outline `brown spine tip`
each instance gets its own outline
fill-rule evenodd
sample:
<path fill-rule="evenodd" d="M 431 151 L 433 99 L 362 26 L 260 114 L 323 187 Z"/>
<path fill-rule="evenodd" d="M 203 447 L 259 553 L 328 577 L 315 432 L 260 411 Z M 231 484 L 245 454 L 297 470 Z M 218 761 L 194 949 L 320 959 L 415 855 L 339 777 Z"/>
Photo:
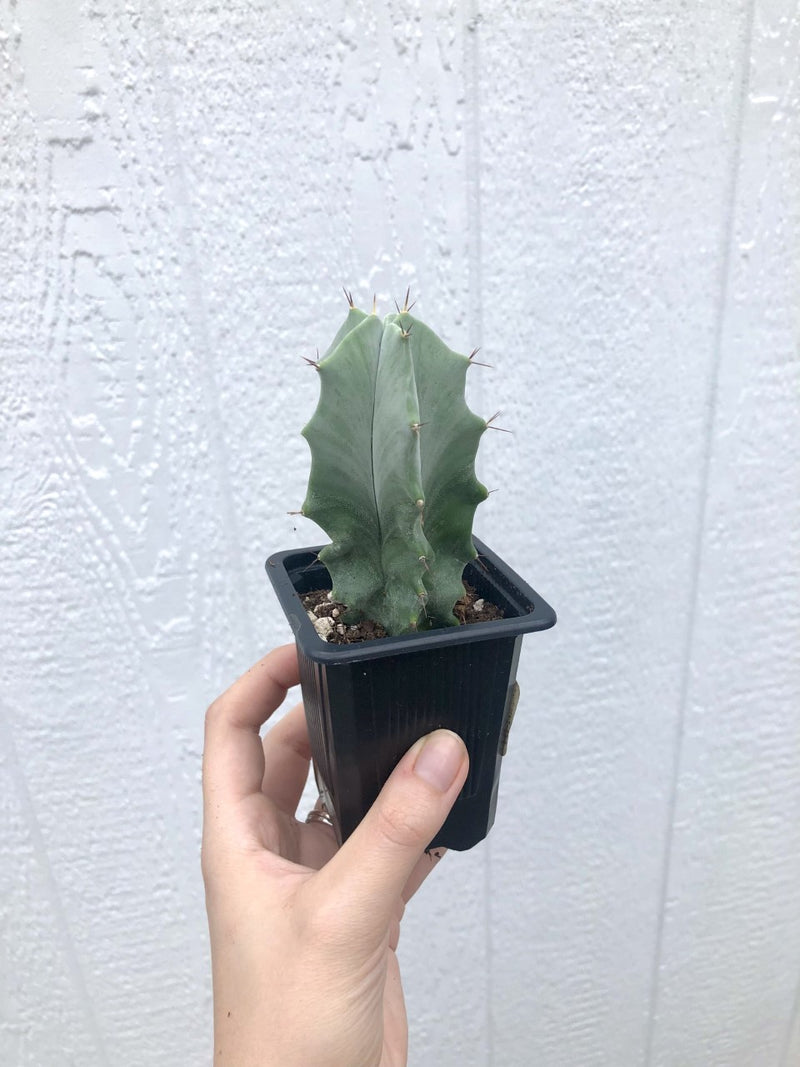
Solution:
<path fill-rule="evenodd" d="M 477 365 L 493 369 L 493 365 L 479 361 L 475 360 L 474 357 L 480 350 L 480 347 L 475 347 L 472 351 L 468 357 L 468 359 L 471 365 Z"/>
<path fill-rule="evenodd" d="M 410 285 L 408 285 L 404 300 L 404 305 L 401 312 L 407 313 L 416 305 L 416 300 L 409 304 L 410 290 Z M 398 306 L 398 313 L 401 310 Z"/>
<path fill-rule="evenodd" d="M 501 411 L 497 411 L 490 419 L 486 420 L 486 427 L 484 428 L 490 429 L 497 430 L 501 432 L 511 433 L 512 431 L 504 428 L 492 425 L 495 419 L 499 417 L 502 413 Z"/>
<path fill-rule="evenodd" d="M 355 306 L 353 301 L 352 292 L 348 291 L 346 287 L 342 286 L 343 291 L 349 306 L 352 310 Z"/>

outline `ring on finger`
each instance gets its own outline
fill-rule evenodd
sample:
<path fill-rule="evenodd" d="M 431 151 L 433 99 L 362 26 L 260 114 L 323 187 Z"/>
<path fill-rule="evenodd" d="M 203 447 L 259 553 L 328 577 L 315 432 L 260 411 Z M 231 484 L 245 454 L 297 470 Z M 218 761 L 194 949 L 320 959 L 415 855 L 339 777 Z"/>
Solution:
<path fill-rule="evenodd" d="M 321 794 L 316 803 L 315 807 L 310 810 L 306 816 L 305 821 L 307 824 L 314 823 L 321 823 L 333 827 L 333 821 Z"/>

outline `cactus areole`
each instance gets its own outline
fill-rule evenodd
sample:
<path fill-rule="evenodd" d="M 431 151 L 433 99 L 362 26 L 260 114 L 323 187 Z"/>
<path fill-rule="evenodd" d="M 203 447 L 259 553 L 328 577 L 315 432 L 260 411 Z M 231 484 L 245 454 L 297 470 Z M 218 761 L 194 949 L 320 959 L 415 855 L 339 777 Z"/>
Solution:
<path fill-rule="evenodd" d="M 320 400 L 313 416 L 302 432 L 311 449 L 311 473 L 301 513 L 321 526 L 333 542 L 319 553 L 333 580 L 332 599 L 347 605 L 346 623 L 366 618 L 382 624 L 390 636 L 458 623 L 452 609 L 463 593 L 462 575 L 466 565 L 477 556 L 471 535 L 475 507 L 488 496 L 486 488 L 476 479 L 474 465 L 478 444 L 489 423 L 468 409 L 464 393 L 471 358 L 452 351 L 430 328 L 404 310 L 381 319 L 352 306 L 325 355 L 314 364 L 320 377 Z"/>

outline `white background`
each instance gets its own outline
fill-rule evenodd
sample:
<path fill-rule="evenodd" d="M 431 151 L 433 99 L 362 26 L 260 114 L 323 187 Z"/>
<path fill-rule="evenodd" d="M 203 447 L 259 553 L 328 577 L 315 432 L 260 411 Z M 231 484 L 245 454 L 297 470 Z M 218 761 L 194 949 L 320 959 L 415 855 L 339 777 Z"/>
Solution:
<path fill-rule="evenodd" d="M 475 530 L 558 609 L 558 628 L 524 641 L 520 703 L 503 772 L 498 820 L 489 840 L 470 853 L 449 855 L 408 913 L 401 945 L 416 1067 L 789 1067 L 800 1064 L 800 439 L 799 430 L 800 16 L 793 0 L 555 0 L 472 3 L 204 0 L 0 0 L 0 427 L 0 917 L 2 921 L 0 1061 L 13 1067 L 143 1067 L 211 1062 L 208 958 L 198 854 L 202 717 L 209 699 L 289 631 L 262 572 L 270 551 L 319 541 L 315 526 L 286 514 L 302 502 L 309 461 L 299 430 L 315 406 L 317 382 L 300 358 L 326 346 L 345 311 L 340 285 L 387 311 L 410 283 L 420 314 L 457 349 L 478 346 L 493 369 L 472 371 L 471 406 L 514 431 L 487 435 L 479 472 L 494 493 L 479 512 Z"/>

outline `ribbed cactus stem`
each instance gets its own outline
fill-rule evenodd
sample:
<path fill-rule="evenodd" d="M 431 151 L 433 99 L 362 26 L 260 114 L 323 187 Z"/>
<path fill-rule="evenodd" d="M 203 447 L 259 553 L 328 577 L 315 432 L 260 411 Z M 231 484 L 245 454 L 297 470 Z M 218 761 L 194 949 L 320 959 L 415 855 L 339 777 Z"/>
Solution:
<path fill-rule="evenodd" d="M 333 578 L 332 597 L 348 606 L 347 622 L 368 618 L 382 624 L 390 635 L 432 626 L 456 624 L 453 607 L 463 594 L 462 575 L 465 565 L 476 556 L 471 534 L 474 511 L 488 493 L 475 477 L 474 458 L 487 422 L 469 410 L 463 395 L 470 358 L 451 351 L 428 327 L 404 310 L 383 319 L 355 308 L 349 295 L 350 311 L 326 353 L 316 364 L 321 386 L 318 407 L 303 433 L 311 448 L 312 466 L 302 513 L 320 525 L 333 541 L 319 554 Z"/>

